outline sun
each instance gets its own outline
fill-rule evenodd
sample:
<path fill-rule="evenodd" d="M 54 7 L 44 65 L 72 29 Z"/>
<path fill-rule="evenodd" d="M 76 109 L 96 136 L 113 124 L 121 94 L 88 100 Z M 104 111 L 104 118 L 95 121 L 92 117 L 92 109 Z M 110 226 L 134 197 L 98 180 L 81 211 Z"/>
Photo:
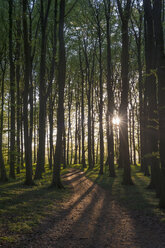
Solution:
<path fill-rule="evenodd" d="M 120 123 L 120 118 L 117 116 L 113 117 L 113 121 L 112 119 L 113 124 L 118 126 Z"/>

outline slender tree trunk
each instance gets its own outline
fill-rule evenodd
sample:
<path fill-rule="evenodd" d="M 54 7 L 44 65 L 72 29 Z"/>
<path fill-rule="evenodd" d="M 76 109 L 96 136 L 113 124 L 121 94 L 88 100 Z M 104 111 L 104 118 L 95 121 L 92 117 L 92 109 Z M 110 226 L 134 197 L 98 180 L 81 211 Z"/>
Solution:
<path fill-rule="evenodd" d="M 104 146 L 103 129 L 103 87 L 102 70 L 103 72 L 102 65 L 102 47 L 101 34 L 101 30 L 99 16 L 97 16 L 97 27 L 98 31 L 99 49 L 99 91 L 100 89 L 99 94 L 100 99 L 99 106 L 99 124 L 100 142 L 100 167 L 99 174 L 103 174 L 104 158 Z"/>
<path fill-rule="evenodd" d="M 10 145 L 10 174 L 9 174 L 11 178 L 15 178 L 15 82 L 14 77 L 15 79 L 13 56 L 13 34 L 12 36 L 13 30 L 13 21 L 12 17 L 13 9 L 13 0 L 9 0 L 9 54 L 10 72 L 10 89 L 11 107 L 11 126 Z"/>
<path fill-rule="evenodd" d="M 57 136 L 55 153 L 54 158 L 53 175 L 52 186 L 55 187 L 59 188 L 63 188 L 63 186 L 61 182 L 60 172 L 62 153 L 62 140 L 64 129 L 64 90 L 65 86 L 66 68 L 65 50 L 64 31 L 64 26 L 65 6 L 65 0 L 60 0 L 60 6 L 59 27 L 59 55 L 58 84 L 58 100 L 57 121 Z"/>
<path fill-rule="evenodd" d="M 70 132 L 70 134 L 71 140 L 70 138 L 71 142 L 70 141 L 71 145 L 71 151 L 69 165 L 71 166 L 72 165 L 73 155 L 73 143 L 72 132 Z M 71 130 L 71 129 L 70 128 L 70 130 Z"/>
<path fill-rule="evenodd" d="M 69 86 L 68 93 L 68 134 L 67 149 L 67 165 L 70 165 L 71 158 L 71 154 L 72 150 L 70 149 L 71 145 L 72 142 L 70 142 L 72 137 L 70 136 L 72 136 L 71 133 L 71 114 L 72 98 L 72 92 L 70 92 L 71 90 L 70 84 L 70 80 L 69 78 L 69 83 L 68 88 Z"/>
<path fill-rule="evenodd" d="M 129 146 L 130 150 L 129 148 L 130 160 L 130 164 L 134 163 L 131 161 L 133 161 L 132 158 L 132 120 L 131 115 L 131 111 L 129 108 Z"/>
<path fill-rule="evenodd" d="M 21 173 L 20 172 L 20 132 L 21 116 L 20 109 L 21 105 L 20 96 L 20 48 L 21 50 L 20 43 L 21 31 L 20 26 L 21 28 L 21 23 L 20 19 L 18 19 L 17 24 L 17 34 L 16 51 L 16 75 L 17 93 L 17 174 Z"/>
<path fill-rule="evenodd" d="M 32 162 L 36 163 L 36 149 L 37 151 L 36 146 L 36 138 L 37 132 L 36 134 L 37 119 L 37 113 L 36 98 L 36 87 L 35 85 L 34 92 L 34 98 L 33 96 L 34 100 L 34 127 L 33 125 L 34 129 L 33 131 L 34 133 L 34 137 L 33 141 L 34 147 L 34 153 L 33 151 L 34 156 L 33 160 L 35 160 Z"/>
<path fill-rule="evenodd" d="M 49 119 L 50 131 L 49 135 L 50 143 L 50 153 L 49 168 L 52 169 L 52 165 L 53 147 L 53 109 L 55 108 L 53 108 L 55 101 L 56 97 L 56 93 L 55 92 L 53 97 L 53 84 L 52 86 L 53 79 L 55 75 L 56 60 L 57 44 L 57 16 L 58 4 L 57 0 L 55 0 L 54 5 L 54 29 L 53 46 L 53 54 L 51 64 L 50 76 L 49 81 L 49 89 L 50 93 L 49 98 Z"/>
<path fill-rule="evenodd" d="M 78 140 L 79 154 L 79 158 L 78 158 L 79 160 L 79 164 L 81 164 L 81 106 L 79 101 L 79 103 L 78 107 L 79 105 L 78 110 Z"/>
<path fill-rule="evenodd" d="M 24 75 L 24 87 L 23 106 L 23 112 L 24 126 L 24 138 L 25 154 L 26 174 L 25 184 L 28 185 L 34 185 L 34 183 L 32 177 L 32 168 L 31 149 L 30 143 L 31 141 L 28 124 L 29 123 L 28 118 L 28 96 L 29 90 L 30 70 L 30 51 L 28 34 L 28 30 L 27 19 L 26 14 L 27 16 L 27 10 L 28 4 L 27 0 L 23 0 L 23 31 L 24 51 L 25 64 Z"/>
<path fill-rule="evenodd" d="M 10 165 L 10 101 L 8 101 L 8 159 L 7 161 Z"/>
<path fill-rule="evenodd" d="M 78 143 L 78 103 L 76 99 L 76 108 L 75 123 L 75 149 L 74 160 L 74 164 L 77 164 L 77 157 Z"/>
<path fill-rule="evenodd" d="M 138 165 L 136 163 L 136 151 L 135 136 L 135 119 L 134 106 L 132 109 L 132 136 L 133 150 L 133 161 L 134 165 Z"/>
<path fill-rule="evenodd" d="M 2 77 L 1 94 L 1 106 L 0 123 L 0 181 L 3 182 L 7 181 L 8 179 L 6 174 L 6 170 L 4 161 L 2 147 L 3 133 L 3 129 L 4 113 L 4 82 L 5 72 L 6 68 L 2 71 Z M 6 67 L 6 65 L 4 66 Z"/>
<path fill-rule="evenodd" d="M 49 164 L 49 168 L 51 171 L 52 167 L 53 149 L 53 107 L 52 98 L 52 94 L 50 94 L 49 103 L 49 143 L 50 147 L 49 151 L 50 150 Z"/>
<path fill-rule="evenodd" d="M 95 127 L 94 122 L 95 124 L 94 109 L 94 86 L 92 88 L 92 160 L 93 162 L 92 167 L 96 166 L 95 165 Z M 92 83 L 94 84 L 94 82 Z"/>
<path fill-rule="evenodd" d="M 68 128 L 67 141 L 67 165 L 69 165 L 69 153 L 70 147 L 69 149 L 70 145 L 70 135 L 69 126 L 69 122 L 68 124 Z M 68 123 L 69 121 L 69 116 L 68 118 Z M 70 114 L 69 115 L 70 117 Z"/>
<path fill-rule="evenodd" d="M 91 86 L 90 71 L 90 67 L 88 57 L 87 45 L 84 39 L 84 50 L 85 64 L 86 64 L 85 68 L 86 80 L 86 84 L 87 88 L 86 89 L 87 93 L 87 97 L 88 113 L 88 162 L 89 168 L 92 168 L 92 151 L 91 147 L 92 149 L 91 132 Z"/>
<path fill-rule="evenodd" d="M 64 127 L 63 140 L 63 168 L 65 169 L 67 165 L 66 164 L 66 135 L 65 122 L 64 123 Z"/>
<path fill-rule="evenodd" d="M 86 167 L 85 156 L 84 137 L 85 139 L 84 131 L 85 127 L 84 122 L 84 74 L 82 65 L 81 52 L 79 47 L 79 60 L 80 64 L 81 78 L 81 122 L 82 138 L 82 165 L 84 169 Z"/>
<path fill-rule="evenodd" d="M 121 3 L 119 0 L 117 0 L 118 6 L 119 11 L 122 23 L 122 47 L 121 64 L 121 68 L 122 88 L 121 96 L 120 115 L 122 116 L 122 120 L 120 124 L 120 146 L 121 158 L 123 165 L 124 169 L 123 180 L 123 184 L 126 185 L 132 185 L 133 183 L 131 177 L 131 170 L 129 158 L 129 153 L 128 132 L 128 118 L 127 114 L 128 102 L 129 79 L 128 77 L 129 65 L 129 55 L 128 46 L 129 42 L 128 29 L 128 24 L 130 16 L 131 6 L 131 0 L 127 0 L 125 5 L 124 10 L 122 10 Z"/>
<path fill-rule="evenodd" d="M 114 103 L 114 99 L 112 87 L 112 70 L 111 51 L 111 46 L 110 27 L 110 17 L 111 9 L 110 0 L 107 0 L 107 4 L 105 1 L 105 6 L 106 24 L 106 28 L 107 48 L 107 87 L 108 103 L 108 107 L 107 126 L 107 133 L 108 153 L 108 160 L 109 170 L 109 174 L 111 177 L 115 177 L 116 176 L 114 166 L 114 143 L 113 128 L 113 124 L 112 119 L 113 121 Z"/>
<path fill-rule="evenodd" d="M 89 168 L 92 168 L 92 152 L 91 147 L 92 149 L 91 136 L 91 84 L 92 83 L 88 82 L 89 86 L 88 93 L 88 98 L 87 96 L 88 100 L 88 162 Z"/>
<path fill-rule="evenodd" d="M 96 154 L 96 163 L 98 166 L 99 160 L 99 136 L 97 140 Z"/>
<path fill-rule="evenodd" d="M 144 112 L 144 108 L 143 89 L 144 89 L 143 84 L 142 64 L 141 48 L 142 46 L 142 22 L 143 18 L 142 14 L 142 10 L 139 4 L 139 0 L 138 2 L 139 21 L 138 30 L 138 34 L 134 27 L 134 25 L 132 25 L 137 48 L 137 53 L 138 71 L 138 81 L 139 99 L 139 109 L 138 106 L 136 110 L 140 109 L 139 110 L 139 124 L 140 138 L 139 135 L 139 131 L 138 134 L 138 143 L 139 145 L 138 145 L 139 161 L 141 165 L 141 171 L 147 173 L 145 174 L 149 174 L 148 167 L 149 166 L 146 166 L 144 155 L 145 143 L 146 136 L 144 131 L 146 126 Z"/>
<path fill-rule="evenodd" d="M 24 151 L 23 136 L 23 112 L 22 107 L 23 109 L 22 103 L 21 101 L 21 167 L 23 170 L 24 166 Z"/>
<path fill-rule="evenodd" d="M 41 179 L 42 177 L 42 173 L 44 172 L 45 158 L 45 138 L 46 118 L 46 99 L 47 101 L 46 92 L 46 82 L 45 78 L 46 74 L 45 75 L 46 69 L 46 46 L 47 40 L 46 36 L 47 24 L 48 17 L 50 6 L 51 0 L 48 0 L 47 4 L 47 8 L 44 16 L 44 5 L 43 0 L 40 0 L 40 10 L 41 30 L 41 48 L 40 65 L 40 69 L 39 88 L 39 141 L 37 157 L 37 165 L 35 175 L 35 179 Z"/>

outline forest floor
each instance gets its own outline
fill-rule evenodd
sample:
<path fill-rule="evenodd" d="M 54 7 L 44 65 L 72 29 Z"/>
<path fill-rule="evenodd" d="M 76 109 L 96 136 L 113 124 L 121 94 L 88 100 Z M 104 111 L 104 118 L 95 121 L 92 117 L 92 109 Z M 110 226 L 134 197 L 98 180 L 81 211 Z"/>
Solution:
<path fill-rule="evenodd" d="M 97 182 L 97 180 L 90 180 L 90 175 L 86 176 L 85 172 L 72 168 L 68 173 L 63 176 L 64 182 L 66 186 L 71 191 L 70 198 L 63 200 L 60 204 L 60 210 L 55 210 L 53 215 L 44 219 L 42 223 L 32 233 L 24 235 L 17 245 L 5 246 L 2 247 L 37 248 L 119 248 L 165 248 L 165 224 L 159 217 L 154 214 L 143 211 L 141 208 L 131 208 L 131 202 L 128 198 L 126 202 L 118 200 L 113 193 L 113 187 L 106 188 L 101 187 Z M 134 197 L 138 199 L 138 190 L 137 192 L 137 196 Z"/>

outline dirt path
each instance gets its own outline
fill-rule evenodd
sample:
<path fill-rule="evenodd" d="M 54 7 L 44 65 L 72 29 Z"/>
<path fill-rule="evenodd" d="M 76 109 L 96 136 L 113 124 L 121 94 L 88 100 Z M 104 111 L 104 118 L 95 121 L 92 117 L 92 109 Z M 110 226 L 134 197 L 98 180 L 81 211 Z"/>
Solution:
<path fill-rule="evenodd" d="M 72 186 L 73 193 L 68 202 L 62 203 L 61 211 L 55 214 L 53 218 L 47 220 L 43 223 L 38 231 L 26 238 L 26 245 L 23 240 L 18 247 L 25 248 L 25 247 L 32 248 L 165 248 L 165 225 L 161 224 L 154 218 L 138 215 L 135 213 L 131 212 L 118 204 L 115 200 L 111 198 L 110 192 L 103 189 L 85 177 L 84 173 L 76 170 L 71 170 L 65 177 L 66 183 L 71 184 Z"/>

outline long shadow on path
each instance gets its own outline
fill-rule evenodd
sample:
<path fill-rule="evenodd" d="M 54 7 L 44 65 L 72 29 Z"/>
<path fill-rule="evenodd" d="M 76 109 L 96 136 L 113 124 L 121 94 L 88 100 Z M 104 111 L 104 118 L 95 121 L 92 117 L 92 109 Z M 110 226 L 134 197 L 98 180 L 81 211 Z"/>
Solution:
<path fill-rule="evenodd" d="M 104 190 L 94 182 L 91 181 L 85 177 L 84 173 L 80 172 L 74 173 L 70 173 L 70 177 L 67 177 L 68 183 L 72 183 L 74 193 L 68 203 L 64 204 L 63 208 L 52 218 L 44 222 L 35 233 L 27 237 L 24 241 L 22 240 L 17 247 L 30 247 L 35 248 L 39 247 L 72 248 L 105 248 L 103 247 L 112 248 L 165 248 L 165 226 L 157 220 L 159 219 L 147 217 L 140 212 L 130 209 L 129 203 L 130 203 L 129 195 L 130 188 L 125 186 L 122 188 L 125 192 L 125 196 L 128 201 L 121 201 L 112 197 L 112 187 L 115 180 L 112 180 L 110 188 L 108 190 Z M 138 202 L 145 201 L 138 187 L 135 185 L 134 191 L 136 192 L 136 197 L 140 200 Z M 102 177 L 98 176 L 96 182 L 102 180 Z"/>

